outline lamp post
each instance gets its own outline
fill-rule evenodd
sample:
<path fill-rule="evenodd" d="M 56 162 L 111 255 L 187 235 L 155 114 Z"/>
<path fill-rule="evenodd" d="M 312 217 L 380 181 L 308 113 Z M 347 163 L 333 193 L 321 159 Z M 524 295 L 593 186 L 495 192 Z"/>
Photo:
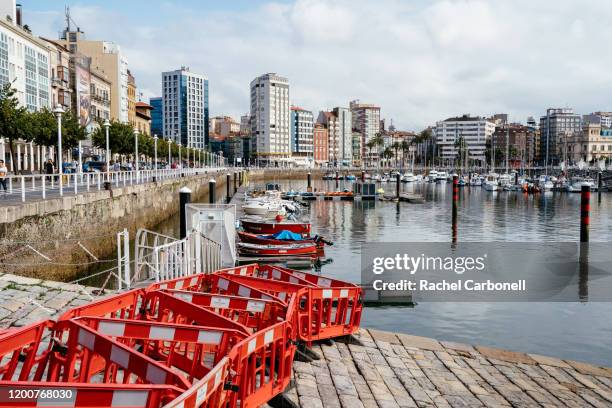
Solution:
<path fill-rule="evenodd" d="M 178 166 L 181 170 L 182 168 L 182 163 L 181 148 L 182 146 L 180 142 L 178 144 L 177 142 L 178 148 L 178 154 L 179 162 Z"/>
<path fill-rule="evenodd" d="M 58 104 L 53 110 L 53 113 L 57 116 L 58 132 L 58 154 L 59 176 L 59 186 L 60 196 L 63 196 L 63 183 L 62 176 L 63 172 L 62 169 L 63 165 L 62 150 L 62 126 L 61 122 L 62 120 L 62 116 L 65 112 L 61 105 Z"/>
<path fill-rule="evenodd" d="M 153 138 L 154 140 L 154 167 L 155 171 L 154 173 L 157 177 L 157 169 L 158 167 L 157 163 L 158 159 L 157 152 L 157 148 L 158 136 L 155 134 Z"/>
<path fill-rule="evenodd" d="M 172 162 L 171 151 L 172 139 L 169 138 L 168 141 L 168 167 L 170 170 L 171 166 L 171 160 Z"/>
<path fill-rule="evenodd" d="M 105 128 L 106 144 L 106 175 L 107 181 L 110 181 L 110 158 L 109 137 L 109 132 L 110 122 L 106 118 L 102 126 Z"/>
<path fill-rule="evenodd" d="M 136 183 L 140 182 L 139 181 L 138 173 L 139 167 L 139 157 L 138 146 L 139 132 L 137 128 L 134 128 L 134 131 L 133 131 L 135 139 L 135 168 L 134 168 L 136 172 Z"/>

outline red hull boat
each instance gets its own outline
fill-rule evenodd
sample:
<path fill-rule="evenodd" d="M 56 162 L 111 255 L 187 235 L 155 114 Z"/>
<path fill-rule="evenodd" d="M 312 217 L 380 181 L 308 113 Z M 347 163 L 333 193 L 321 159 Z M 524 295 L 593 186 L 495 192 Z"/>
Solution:
<path fill-rule="evenodd" d="M 262 245 L 256 244 L 239 242 L 237 246 L 239 254 L 243 255 L 264 257 L 268 256 L 272 256 L 276 257 L 281 256 L 293 256 L 314 257 L 318 256 L 316 244 L 312 243 L 281 245 Z"/>
<path fill-rule="evenodd" d="M 311 230 L 311 224 L 298 222 L 284 221 L 280 222 L 267 220 L 258 221 L 252 220 L 246 220 L 242 219 L 241 223 L 244 229 L 248 232 L 259 234 L 274 234 L 283 230 L 287 230 L 302 235 L 302 237 L 309 237 Z"/>
<path fill-rule="evenodd" d="M 314 243 L 317 247 L 320 250 L 324 248 L 324 245 L 332 245 L 333 243 L 325 240 L 322 237 L 316 236 L 312 238 L 306 238 L 300 241 L 293 241 L 278 239 L 274 238 L 272 234 L 260 235 L 252 233 L 241 231 L 237 231 L 239 237 L 242 242 L 258 244 L 265 245 L 287 245 L 293 243 Z"/>

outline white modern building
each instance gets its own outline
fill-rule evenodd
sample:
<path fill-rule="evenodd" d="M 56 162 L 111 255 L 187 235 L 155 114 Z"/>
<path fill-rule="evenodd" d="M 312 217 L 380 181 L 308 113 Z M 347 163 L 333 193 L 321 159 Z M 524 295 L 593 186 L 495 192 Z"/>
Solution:
<path fill-rule="evenodd" d="M 162 73 L 163 127 L 164 136 L 171 139 L 176 143 L 180 143 L 184 146 L 192 148 L 204 149 L 208 145 L 209 130 L 208 81 L 207 77 L 191 72 L 188 67 L 181 67 L 181 69 Z"/>
<path fill-rule="evenodd" d="M 289 162 L 291 157 L 290 107 L 289 100 L 289 80 L 275 73 L 267 73 L 256 78 L 250 83 L 252 152 L 254 159 L 261 163 L 276 164 L 280 162 Z"/>
<path fill-rule="evenodd" d="M 468 155 L 470 159 L 485 161 L 486 144 L 491 137 L 495 130 L 495 124 L 491 121 L 485 118 L 475 117 L 466 114 L 459 117 L 453 117 L 445 120 L 437 122 L 434 131 L 434 135 L 438 149 L 439 158 L 452 160 L 456 159 L 459 149 L 456 145 L 457 141 L 463 138 L 468 150 Z"/>
<path fill-rule="evenodd" d="M 349 109 L 341 107 L 335 107 L 333 112 L 337 119 L 337 124 L 339 136 L 339 161 L 341 165 L 348 166 L 352 165 L 353 154 L 352 149 L 352 115 Z"/>
<path fill-rule="evenodd" d="M 30 31 L 20 26 L 13 17 L 9 18 L 3 15 L 0 19 L 0 85 L 12 82 L 12 86 L 16 89 L 18 98 L 21 105 L 32 111 L 51 106 L 51 72 L 49 50 L 43 41 L 32 35 Z"/>
<path fill-rule="evenodd" d="M 297 164 L 308 165 L 312 163 L 313 159 L 314 116 L 312 111 L 309 111 L 295 106 L 291 108 L 291 150 L 293 159 Z"/>

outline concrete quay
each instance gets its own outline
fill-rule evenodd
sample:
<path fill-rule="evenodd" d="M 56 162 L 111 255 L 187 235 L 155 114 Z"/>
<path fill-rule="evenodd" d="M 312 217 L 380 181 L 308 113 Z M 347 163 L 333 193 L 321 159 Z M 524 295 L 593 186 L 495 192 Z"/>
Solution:
<path fill-rule="evenodd" d="M 306 408 L 341 408 L 442 407 L 612 407 L 612 369 L 549 357 L 478 346 L 448 342 L 404 334 L 362 329 L 348 340 L 316 344 L 313 348 L 322 358 L 311 362 L 294 362 L 294 387 L 285 393 L 285 397 L 298 406 Z"/>

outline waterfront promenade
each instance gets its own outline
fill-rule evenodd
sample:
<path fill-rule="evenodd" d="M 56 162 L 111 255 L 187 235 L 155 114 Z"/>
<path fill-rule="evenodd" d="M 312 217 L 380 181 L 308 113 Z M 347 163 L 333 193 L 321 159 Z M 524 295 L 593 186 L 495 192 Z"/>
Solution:
<path fill-rule="evenodd" d="M 322 358 L 309 363 L 294 361 L 294 378 L 296 386 L 284 395 L 295 404 L 305 408 L 323 408 L 460 407 L 612 407 L 612 369 L 543 356 L 479 346 L 440 341 L 434 339 L 375 330 L 361 329 L 358 334 L 344 342 L 337 341 L 315 344 L 313 348 Z"/>

